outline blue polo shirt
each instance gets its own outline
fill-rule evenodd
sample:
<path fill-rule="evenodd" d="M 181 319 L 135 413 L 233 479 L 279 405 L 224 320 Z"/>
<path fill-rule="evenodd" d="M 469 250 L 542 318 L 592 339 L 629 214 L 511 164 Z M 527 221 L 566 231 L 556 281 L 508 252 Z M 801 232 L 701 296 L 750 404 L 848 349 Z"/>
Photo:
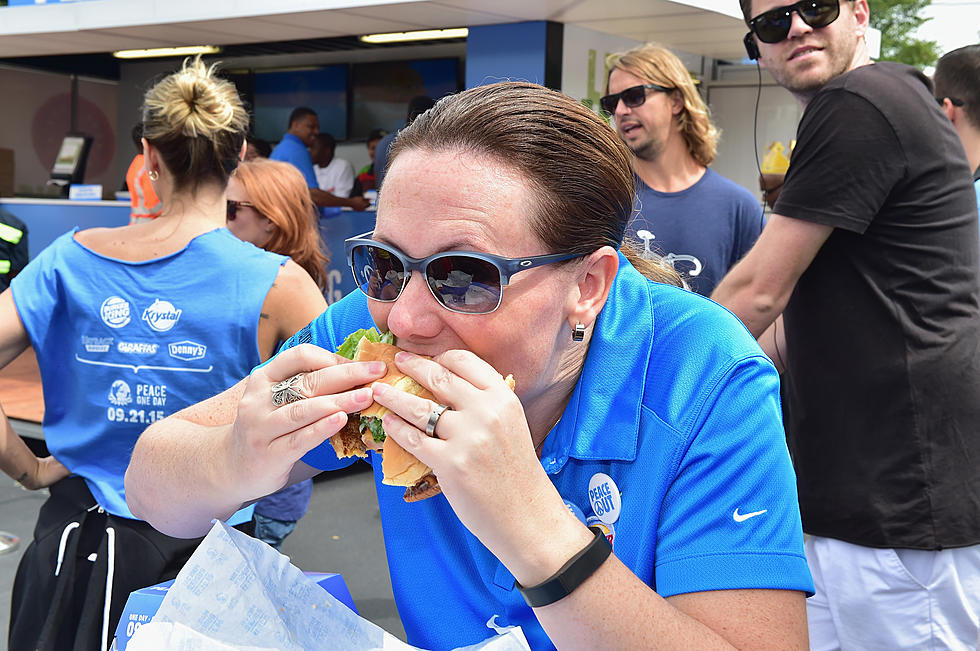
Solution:
<path fill-rule="evenodd" d="M 292 163 L 303 175 L 309 188 L 319 188 L 309 150 L 301 139 L 291 133 L 286 133 L 278 145 L 274 148 L 269 157 L 270 159 Z"/>
<path fill-rule="evenodd" d="M 706 590 L 764 588 L 814 592 L 805 557 L 795 481 L 782 429 L 777 374 L 750 334 L 733 315 L 707 298 L 679 289 L 649 282 L 621 257 L 620 270 L 608 301 L 597 321 L 585 365 L 563 416 L 544 443 L 541 463 L 568 505 L 582 520 L 596 521 L 588 484 L 599 474 L 610 477 L 622 499 L 618 519 L 606 527 L 617 557 L 662 596 Z M 499 625 L 521 625 L 533 649 L 553 648 L 551 642 L 520 595 L 510 572 L 462 525 L 443 495 L 411 504 L 403 502 L 403 488 L 381 485 L 381 460 L 372 454 L 384 535 L 395 598 L 410 644 L 436 650 L 476 643 L 492 634 L 485 624 L 495 614 Z M 307 341 L 334 350 L 353 329 L 372 325 L 363 294 L 356 291 L 333 305 L 285 346 Z M 328 441 L 303 457 L 306 463 L 326 470 L 341 465 Z M 522 498 L 501 487 L 501 503 Z"/>

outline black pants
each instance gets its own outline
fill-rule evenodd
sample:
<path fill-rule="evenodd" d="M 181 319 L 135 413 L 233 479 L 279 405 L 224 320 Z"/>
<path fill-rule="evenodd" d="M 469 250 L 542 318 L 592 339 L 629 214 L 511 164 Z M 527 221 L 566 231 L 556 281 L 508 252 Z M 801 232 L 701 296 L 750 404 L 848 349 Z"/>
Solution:
<path fill-rule="evenodd" d="M 173 538 L 158 532 L 145 522 L 111 515 L 99 508 L 81 477 L 69 477 L 50 487 L 50 497 L 41 508 L 31 544 L 26 549 L 17 571 L 13 588 L 8 646 L 10 651 L 93 650 L 108 648 L 129 594 L 134 590 L 174 578 L 202 540 Z M 252 534 L 252 522 L 237 527 Z"/>

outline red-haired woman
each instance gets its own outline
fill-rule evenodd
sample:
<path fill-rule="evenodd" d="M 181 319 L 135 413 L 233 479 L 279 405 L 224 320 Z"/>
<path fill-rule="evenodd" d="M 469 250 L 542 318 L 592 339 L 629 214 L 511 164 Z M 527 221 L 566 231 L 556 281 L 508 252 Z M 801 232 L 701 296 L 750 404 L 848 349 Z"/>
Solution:
<path fill-rule="evenodd" d="M 295 167 L 287 163 L 264 158 L 241 163 L 229 181 L 228 192 L 227 228 L 236 236 L 263 249 L 291 257 L 296 263 L 307 271 L 322 290 L 326 287 L 326 265 L 329 259 L 325 253 L 317 226 L 317 213 L 302 175 Z"/>

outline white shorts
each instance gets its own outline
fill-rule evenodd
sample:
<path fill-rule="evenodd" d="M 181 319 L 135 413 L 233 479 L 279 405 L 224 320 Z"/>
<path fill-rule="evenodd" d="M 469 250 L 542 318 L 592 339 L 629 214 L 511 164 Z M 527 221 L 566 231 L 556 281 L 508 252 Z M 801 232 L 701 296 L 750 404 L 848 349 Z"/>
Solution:
<path fill-rule="evenodd" d="M 936 551 L 881 549 L 860 546 L 829 538 L 806 536 L 805 549 L 817 593 L 806 601 L 811 649 L 817 651 L 836 649 L 849 650 L 945 649 L 972 650 L 980 648 L 980 545 Z"/>

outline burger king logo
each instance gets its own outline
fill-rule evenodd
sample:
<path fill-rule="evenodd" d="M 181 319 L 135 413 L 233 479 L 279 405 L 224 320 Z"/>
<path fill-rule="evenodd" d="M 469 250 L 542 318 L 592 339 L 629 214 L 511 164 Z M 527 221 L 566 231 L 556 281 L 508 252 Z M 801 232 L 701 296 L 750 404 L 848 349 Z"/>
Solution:
<path fill-rule="evenodd" d="M 130 308 L 129 302 L 122 298 L 117 296 L 111 296 L 102 303 L 100 310 L 100 315 L 102 320 L 108 327 L 115 328 L 121 328 L 129 323 L 131 319 Z"/>

